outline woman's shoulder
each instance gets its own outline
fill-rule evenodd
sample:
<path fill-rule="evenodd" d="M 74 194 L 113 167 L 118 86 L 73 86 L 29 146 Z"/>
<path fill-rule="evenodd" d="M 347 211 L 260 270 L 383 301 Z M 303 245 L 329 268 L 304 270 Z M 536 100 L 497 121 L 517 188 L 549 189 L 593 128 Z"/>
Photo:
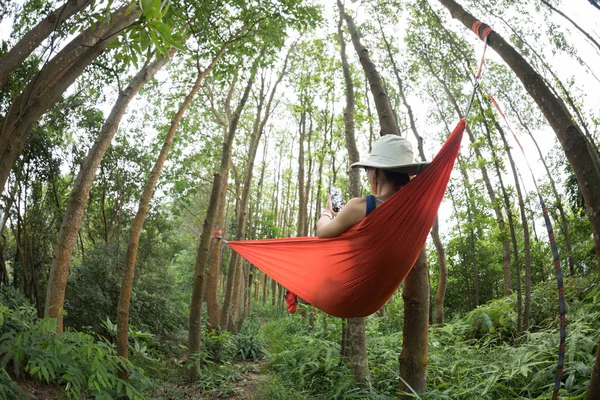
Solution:
<path fill-rule="evenodd" d="M 346 203 L 345 207 L 353 207 L 364 206 L 366 203 L 366 197 L 356 197 L 351 199 Z"/>
<path fill-rule="evenodd" d="M 357 197 L 349 200 L 344 207 L 346 213 L 351 213 L 360 215 L 364 216 L 366 204 L 366 198 L 364 197 Z"/>

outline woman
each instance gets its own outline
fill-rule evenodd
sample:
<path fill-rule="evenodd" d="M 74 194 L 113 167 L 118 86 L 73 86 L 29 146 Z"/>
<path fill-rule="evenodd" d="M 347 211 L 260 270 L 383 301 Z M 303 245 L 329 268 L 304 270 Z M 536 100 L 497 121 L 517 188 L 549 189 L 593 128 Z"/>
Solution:
<path fill-rule="evenodd" d="M 330 193 L 327 196 L 327 203 L 317 223 L 317 237 L 322 238 L 329 238 L 338 236 L 349 229 L 408 183 L 411 175 L 415 175 L 427 166 L 429 162 L 415 163 L 412 147 L 409 141 L 397 135 L 385 135 L 374 143 L 371 153 L 363 160 L 351 165 L 351 168 L 361 167 L 365 168 L 369 184 L 374 195 L 358 198 L 354 198 L 348 201 L 344 208 L 336 215 L 332 208 Z"/>

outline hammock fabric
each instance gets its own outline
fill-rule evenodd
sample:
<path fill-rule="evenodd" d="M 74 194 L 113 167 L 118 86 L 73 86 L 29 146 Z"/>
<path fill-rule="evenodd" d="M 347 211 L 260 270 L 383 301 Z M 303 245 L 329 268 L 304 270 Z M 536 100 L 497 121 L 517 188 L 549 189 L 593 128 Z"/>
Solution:
<path fill-rule="evenodd" d="M 407 275 L 419 256 L 435 219 L 460 147 L 462 136 L 467 122 L 461 120 L 431 163 L 404 187 L 362 220 L 338 237 L 325 239 L 309 237 L 239 241 L 227 242 L 231 248 L 283 286 L 311 304 L 331 315 L 346 318 L 367 316 L 379 310 L 393 294 Z"/>

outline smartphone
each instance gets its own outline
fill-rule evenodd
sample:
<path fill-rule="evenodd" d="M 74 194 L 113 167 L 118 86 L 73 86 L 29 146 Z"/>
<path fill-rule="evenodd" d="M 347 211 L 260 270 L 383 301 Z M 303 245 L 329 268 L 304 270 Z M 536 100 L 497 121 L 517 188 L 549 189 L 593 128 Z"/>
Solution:
<path fill-rule="evenodd" d="M 345 202 L 342 197 L 342 194 L 340 189 L 336 187 L 331 187 L 330 190 L 331 197 L 332 209 L 334 212 L 338 213 L 345 204 Z"/>

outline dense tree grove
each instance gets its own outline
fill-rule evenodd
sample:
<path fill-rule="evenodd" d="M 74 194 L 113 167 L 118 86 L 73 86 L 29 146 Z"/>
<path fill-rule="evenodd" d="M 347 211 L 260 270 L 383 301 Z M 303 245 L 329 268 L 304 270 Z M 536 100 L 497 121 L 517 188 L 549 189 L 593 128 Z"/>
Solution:
<path fill-rule="evenodd" d="M 600 7 L 597 1 L 384 0 L 346 1 L 291 0 L 219 1 L 161 0 L 0 0 L 0 398 L 241 398 L 276 399 L 389 398 L 600 398 L 600 74 Z M 346 200 L 370 192 L 365 176 L 349 165 L 366 156 L 380 135 L 400 135 L 412 142 L 416 161 L 431 160 L 457 122 L 467 119 L 465 137 L 429 240 L 408 276 L 383 308 L 367 318 L 334 319 L 300 298 L 296 314 L 285 313 L 286 288 L 230 249 L 226 241 L 314 236 L 330 187 L 340 188 Z"/>

